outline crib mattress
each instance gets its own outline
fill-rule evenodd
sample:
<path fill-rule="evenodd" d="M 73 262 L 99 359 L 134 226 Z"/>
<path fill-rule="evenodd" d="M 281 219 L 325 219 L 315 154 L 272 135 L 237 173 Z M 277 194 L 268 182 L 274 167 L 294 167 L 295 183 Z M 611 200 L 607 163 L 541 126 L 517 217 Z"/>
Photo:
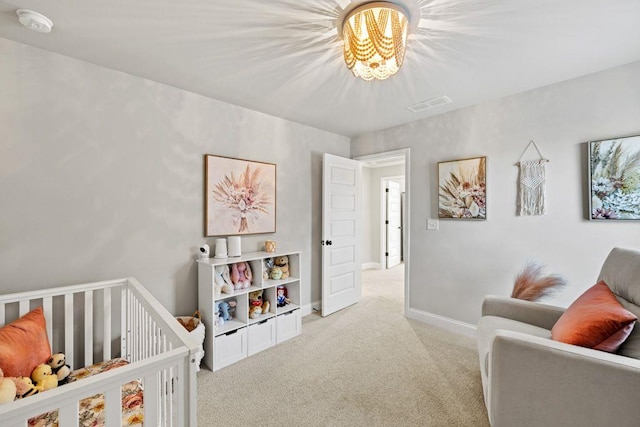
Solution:
<path fill-rule="evenodd" d="M 143 425 L 143 390 L 140 381 L 133 381 L 122 386 L 122 426 L 134 426 Z M 104 414 L 104 394 L 100 393 L 84 399 L 79 402 L 79 427 L 97 427 L 105 425 Z M 117 358 L 87 367 L 78 369 L 71 372 L 68 382 L 72 382 L 129 364 L 126 360 L 121 358 Z M 51 411 L 29 420 L 29 427 L 58 427 L 58 411 Z"/>

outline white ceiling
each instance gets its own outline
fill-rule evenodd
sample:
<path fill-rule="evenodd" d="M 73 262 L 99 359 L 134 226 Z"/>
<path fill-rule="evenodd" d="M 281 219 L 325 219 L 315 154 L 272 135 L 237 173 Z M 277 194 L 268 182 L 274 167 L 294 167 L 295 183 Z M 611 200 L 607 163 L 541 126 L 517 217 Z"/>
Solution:
<path fill-rule="evenodd" d="M 6 38 L 174 86 L 210 97 L 340 134 L 352 136 L 393 126 L 474 104 L 640 60 L 640 0 L 396 0 L 412 12 L 412 23 L 418 27 L 409 37 L 404 65 L 398 74 L 385 81 L 365 82 L 355 78 L 344 66 L 340 40 L 335 29 L 343 9 L 366 1 L 330 0 L 22 0 L 0 0 L 0 37 Z M 20 26 L 15 13 L 18 8 L 33 9 L 48 16 L 55 23 L 51 34 L 36 33 Z M 444 95 L 452 99 L 453 103 L 418 113 L 411 113 L 404 107 Z"/>

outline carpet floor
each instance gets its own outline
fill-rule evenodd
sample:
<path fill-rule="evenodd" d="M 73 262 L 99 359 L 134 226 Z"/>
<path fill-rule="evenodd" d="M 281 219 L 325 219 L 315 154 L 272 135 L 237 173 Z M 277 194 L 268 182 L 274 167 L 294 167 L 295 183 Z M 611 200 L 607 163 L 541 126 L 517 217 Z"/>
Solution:
<path fill-rule="evenodd" d="M 403 265 L 390 270 L 363 270 L 363 301 L 324 318 L 314 314 L 303 318 L 302 335 L 215 372 L 202 369 L 198 375 L 198 420 L 200 426 L 224 425 L 235 426 L 489 426 L 483 400 L 475 340 L 405 318 L 403 314 Z"/>

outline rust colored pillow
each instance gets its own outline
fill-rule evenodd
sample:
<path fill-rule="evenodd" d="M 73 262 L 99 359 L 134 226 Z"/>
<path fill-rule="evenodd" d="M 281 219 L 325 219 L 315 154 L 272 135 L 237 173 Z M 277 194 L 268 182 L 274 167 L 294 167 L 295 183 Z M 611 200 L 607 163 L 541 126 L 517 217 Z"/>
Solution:
<path fill-rule="evenodd" d="M 38 364 L 45 363 L 51 355 L 51 350 L 46 331 L 46 324 L 42 309 L 39 307 L 0 329 L 0 367 L 7 377 L 25 376 L 30 377 L 33 370 Z"/>
<path fill-rule="evenodd" d="M 626 310 L 617 300 L 615 296 L 604 281 L 600 281 L 582 294 L 577 300 L 573 302 L 558 320 L 551 330 L 552 339 L 562 342 L 614 353 L 630 334 L 638 317 Z"/>

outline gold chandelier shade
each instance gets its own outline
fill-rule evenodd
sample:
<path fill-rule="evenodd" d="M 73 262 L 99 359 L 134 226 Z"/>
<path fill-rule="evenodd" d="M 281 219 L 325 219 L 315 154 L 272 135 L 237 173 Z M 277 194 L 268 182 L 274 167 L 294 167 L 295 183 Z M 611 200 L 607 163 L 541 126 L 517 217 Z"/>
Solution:
<path fill-rule="evenodd" d="M 347 15 L 343 23 L 342 33 L 344 41 L 344 59 L 347 66 L 356 76 L 368 81 L 374 79 L 383 80 L 395 74 L 403 64 L 408 26 L 408 13 L 396 4 L 385 2 L 375 2 L 365 4 L 355 9 Z"/>

